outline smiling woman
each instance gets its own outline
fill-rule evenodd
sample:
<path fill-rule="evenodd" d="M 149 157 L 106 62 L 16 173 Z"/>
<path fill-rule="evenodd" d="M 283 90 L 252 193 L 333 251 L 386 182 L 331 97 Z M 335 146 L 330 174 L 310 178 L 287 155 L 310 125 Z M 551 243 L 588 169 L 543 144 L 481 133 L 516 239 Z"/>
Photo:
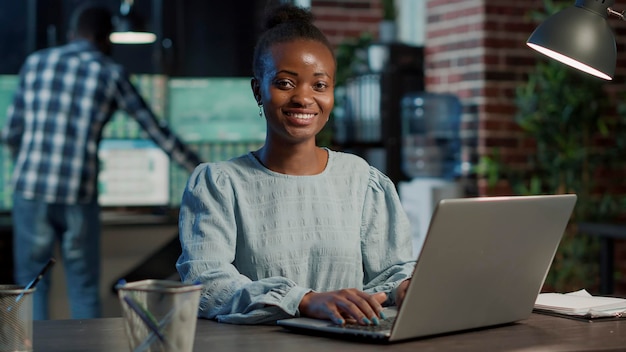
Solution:
<path fill-rule="evenodd" d="M 267 122 L 267 133 L 266 144 L 255 154 L 266 167 L 275 171 L 300 175 L 318 174 L 326 167 L 328 154 L 325 150 L 315 147 L 315 138 L 327 122 L 334 103 L 334 81 L 335 65 L 332 53 L 326 45 L 315 41 L 299 39 L 289 42 L 276 44 L 267 52 L 274 60 L 264 60 L 265 65 L 261 69 L 262 74 L 252 79 L 252 87 L 256 101 L 262 106 Z M 274 150 L 285 151 L 297 147 L 302 153 L 309 152 L 311 162 L 303 163 L 294 159 L 292 163 Z"/>
<path fill-rule="evenodd" d="M 386 176 L 358 156 L 318 147 L 314 139 L 327 122 L 334 104 L 335 60 L 329 41 L 313 24 L 310 12 L 292 5 L 282 5 L 269 15 L 266 32 L 259 38 L 253 58 L 254 76 L 251 81 L 252 93 L 265 117 L 267 128 L 265 143 L 261 148 L 225 162 L 203 164 L 190 176 L 182 200 L 179 225 L 182 251 L 176 267 L 185 282 L 202 282 L 204 287 L 198 316 L 230 323 L 249 324 L 264 323 L 301 315 L 332 320 L 339 324 L 353 320 L 363 325 L 378 324 L 383 305 L 400 305 L 414 266 L 409 225 L 393 183 Z"/>

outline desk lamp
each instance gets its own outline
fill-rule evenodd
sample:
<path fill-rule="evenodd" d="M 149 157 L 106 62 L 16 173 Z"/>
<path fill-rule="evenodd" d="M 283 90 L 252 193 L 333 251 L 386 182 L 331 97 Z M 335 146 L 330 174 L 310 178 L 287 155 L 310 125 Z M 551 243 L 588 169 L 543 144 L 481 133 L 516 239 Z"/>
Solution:
<path fill-rule="evenodd" d="M 612 80 L 615 71 L 616 57 L 616 45 L 614 35 L 606 21 L 609 14 L 617 16 L 624 20 L 624 15 L 611 9 L 615 0 L 576 0 L 575 5 L 567 8 L 551 16 L 537 27 L 527 40 L 527 45 L 533 49 L 549 57 L 587 73 L 608 80 Z"/>
<path fill-rule="evenodd" d="M 119 15 L 114 18 L 114 25 L 115 31 L 110 36 L 111 42 L 117 44 L 147 44 L 155 42 L 156 38 L 156 34 L 145 31 L 145 25 L 140 16 L 133 9 L 134 0 L 123 0 L 120 7 Z"/>

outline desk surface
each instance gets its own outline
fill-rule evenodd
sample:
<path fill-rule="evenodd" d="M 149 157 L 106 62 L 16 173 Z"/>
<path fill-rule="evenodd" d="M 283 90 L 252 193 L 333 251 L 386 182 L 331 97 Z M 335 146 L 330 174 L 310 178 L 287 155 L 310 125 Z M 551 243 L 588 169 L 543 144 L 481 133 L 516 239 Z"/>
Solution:
<path fill-rule="evenodd" d="M 618 321 L 586 322 L 537 314 L 532 314 L 531 318 L 514 324 L 498 327 L 407 341 L 386 346 L 346 341 L 327 337 L 304 335 L 290 332 L 278 326 L 246 326 L 222 324 L 205 320 L 198 320 L 194 351 L 280 351 L 315 352 L 324 351 L 363 352 L 384 349 L 391 351 L 571 351 L 624 351 L 626 347 L 626 320 Z M 38 352 L 73 351 L 92 352 L 129 351 L 121 317 L 87 320 L 60 320 L 34 321 L 34 350 Z"/>

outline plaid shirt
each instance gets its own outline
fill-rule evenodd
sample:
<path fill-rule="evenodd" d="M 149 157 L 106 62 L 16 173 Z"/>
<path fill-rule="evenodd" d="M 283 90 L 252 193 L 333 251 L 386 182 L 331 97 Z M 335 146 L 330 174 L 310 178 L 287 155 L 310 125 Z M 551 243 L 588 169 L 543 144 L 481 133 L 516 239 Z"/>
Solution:
<path fill-rule="evenodd" d="M 181 142 L 163 122 L 159 122 L 130 81 L 128 75 L 122 67 L 100 52 L 89 41 L 79 40 L 59 47 L 42 50 L 29 56 L 20 72 L 20 81 L 12 104 L 8 110 L 7 123 L 2 133 L 2 138 L 9 148 L 15 162 L 13 177 L 14 191 L 25 198 L 41 200 L 52 203 L 74 204 L 91 201 L 97 197 L 98 147 L 103 128 L 116 110 L 121 109 L 136 119 L 149 136 L 175 161 L 191 172 L 201 161 L 198 156 Z"/>

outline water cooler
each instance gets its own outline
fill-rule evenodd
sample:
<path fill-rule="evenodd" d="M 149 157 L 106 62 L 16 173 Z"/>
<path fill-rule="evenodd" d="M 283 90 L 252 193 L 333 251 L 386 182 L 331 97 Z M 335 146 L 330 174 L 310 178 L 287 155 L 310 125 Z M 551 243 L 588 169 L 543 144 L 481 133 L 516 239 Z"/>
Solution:
<path fill-rule="evenodd" d="M 462 173 L 460 129 L 462 106 L 456 95 L 440 93 L 414 92 L 405 94 L 401 100 L 402 142 L 402 169 L 404 174 L 411 179 L 399 183 L 398 189 L 402 203 L 411 223 L 414 254 L 418 254 L 422 247 L 432 214 L 436 205 L 441 199 L 462 197 L 462 188 L 458 181 Z"/>

